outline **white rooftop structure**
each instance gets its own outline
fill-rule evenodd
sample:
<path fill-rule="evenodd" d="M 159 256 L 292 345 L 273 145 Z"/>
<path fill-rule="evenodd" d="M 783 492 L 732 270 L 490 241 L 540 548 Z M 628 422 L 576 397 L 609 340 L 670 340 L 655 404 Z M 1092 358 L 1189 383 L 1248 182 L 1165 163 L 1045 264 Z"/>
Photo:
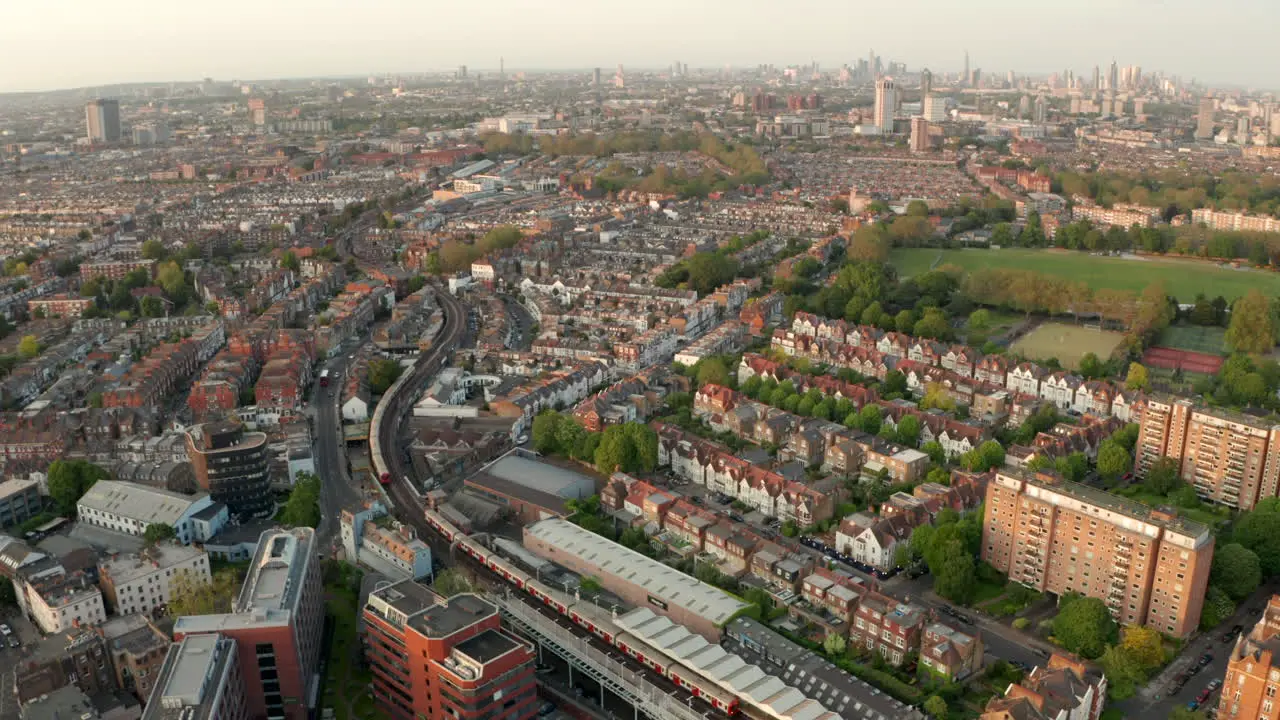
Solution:
<path fill-rule="evenodd" d="M 226 694 L 233 691 L 227 686 L 239 682 L 239 674 L 236 670 L 236 642 L 232 639 L 214 634 L 190 635 L 170 647 L 143 715 L 144 720 L 200 720 L 215 715 L 218 701 Z"/>
<path fill-rule="evenodd" d="M 607 573 L 644 588 L 650 595 L 670 606 L 676 606 L 721 625 L 748 605 L 715 587 L 618 544 L 601 540 L 600 536 L 567 521 L 559 519 L 547 519 L 525 527 L 525 532 L 569 556 L 578 556 Z"/>
<path fill-rule="evenodd" d="M 781 680 L 687 629 L 645 608 L 638 608 L 618 617 L 617 624 L 636 638 L 752 705 L 771 717 L 780 720 L 839 720 L 840 716 Z"/>
<path fill-rule="evenodd" d="M 81 522 L 130 535 L 142 536 L 151 524 L 165 524 L 174 527 L 180 543 L 207 540 L 193 520 L 197 514 L 217 505 L 208 494 L 186 495 L 130 482 L 103 480 L 94 484 L 77 502 L 77 513 Z"/>

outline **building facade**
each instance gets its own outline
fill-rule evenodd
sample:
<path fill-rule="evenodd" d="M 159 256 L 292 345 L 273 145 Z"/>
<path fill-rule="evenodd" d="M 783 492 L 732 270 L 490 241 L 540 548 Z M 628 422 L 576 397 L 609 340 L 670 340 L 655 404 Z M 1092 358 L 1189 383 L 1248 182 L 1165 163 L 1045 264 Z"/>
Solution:
<path fill-rule="evenodd" d="M 1190 635 L 1198 626 L 1214 548 L 1214 538 L 1207 527 L 1178 517 L 1173 511 L 1153 508 L 1079 484 L 1063 481 L 1052 475 L 1009 469 L 999 471 L 987 486 L 982 557 L 1015 582 L 1060 596 L 1072 592 L 1101 599 L 1122 624 L 1143 625 L 1181 638 Z"/>
<path fill-rule="evenodd" d="M 1280 594 L 1270 599 L 1262 617 L 1253 629 L 1238 637 L 1230 655 L 1218 707 L 1218 717 L 1222 720 L 1280 720 L 1280 656 L 1280 638 Z"/>
<path fill-rule="evenodd" d="M 214 422 L 196 426 L 187 431 L 187 448 L 198 485 L 216 501 L 227 505 L 232 515 L 242 518 L 269 516 L 273 512 L 274 504 L 271 487 L 266 434 L 259 432 L 246 432 L 243 426 L 235 422 Z"/>
<path fill-rule="evenodd" d="M 116 614 L 147 613 L 167 604 L 171 596 L 171 586 L 179 576 L 188 576 L 193 583 L 206 583 L 212 580 L 208 556 L 204 551 L 191 547 L 166 543 L 143 549 L 139 554 L 112 557 L 99 563 L 99 584 L 108 605 Z"/>
<path fill-rule="evenodd" d="M 169 650 L 149 700 L 142 715 L 142 720 L 248 720 L 251 716 L 237 644 L 233 639 L 214 634 L 192 636 L 176 641 Z"/>

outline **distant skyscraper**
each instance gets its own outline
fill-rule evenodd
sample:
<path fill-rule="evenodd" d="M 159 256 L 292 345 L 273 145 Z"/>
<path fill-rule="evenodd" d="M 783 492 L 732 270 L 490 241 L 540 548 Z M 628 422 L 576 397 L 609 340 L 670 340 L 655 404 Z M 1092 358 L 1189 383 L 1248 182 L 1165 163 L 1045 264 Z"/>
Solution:
<path fill-rule="evenodd" d="M 616 70 L 614 81 L 615 87 L 620 88 L 625 88 L 625 79 L 623 65 L 619 63 Z"/>
<path fill-rule="evenodd" d="M 884 78 L 876 82 L 876 90 L 873 120 L 880 133 L 885 134 L 893 133 L 893 115 L 897 100 L 897 93 L 894 81 L 889 78 Z"/>
<path fill-rule="evenodd" d="M 911 120 L 910 148 L 912 152 L 926 152 L 931 149 L 930 130 L 930 123 L 922 117 L 916 117 Z"/>
<path fill-rule="evenodd" d="M 876 78 L 879 61 L 873 48 L 869 51 L 868 64 L 868 72 L 873 79 Z"/>
<path fill-rule="evenodd" d="M 96 99 L 86 104 L 87 139 L 92 143 L 111 143 L 118 142 L 121 137 L 121 132 L 118 100 L 112 99 Z"/>
<path fill-rule="evenodd" d="M 924 118 L 931 123 L 940 123 L 947 121 L 946 105 L 945 100 L 934 94 L 925 96 L 922 109 Z"/>
<path fill-rule="evenodd" d="M 466 65 L 459 65 L 456 75 L 458 79 L 462 79 L 463 80 L 467 79 L 468 74 L 468 70 Z"/>
<path fill-rule="evenodd" d="M 962 82 L 967 84 L 970 80 L 970 60 L 968 51 L 964 51 L 964 64 Z"/>
<path fill-rule="evenodd" d="M 505 57 L 500 57 L 499 79 L 505 81 Z"/>
<path fill-rule="evenodd" d="M 1214 134 L 1214 113 L 1215 107 L 1214 100 L 1210 97 L 1205 96 L 1200 100 L 1195 137 L 1198 140 L 1209 140 L 1213 138 Z"/>
<path fill-rule="evenodd" d="M 601 68 L 595 67 L 593 73 L 593 83 L 594 87 L 598 88 L 601 86 L 602 76 Z"/>
<path fill-rule="evenodd" d="M 1114 58 L 1109 68 L 1107 79 L 1107 88 L 1111 90 L 1118 90 L 1118 67 Z"/>
<path fill-rule="evenodd" d="M 921 82 L 920 80 L 922 98 L 927 97 L 932 91 L 932 85 L 933 79 L 932 74 L 926 67 L 921 74 Z"/>
<path fill-rule="evenodd" d="M 1047 101 L 1044 95 L 1038 95 L 1034 103 L 1033 119 L 1035 123 L 1040 124 L 1046 122 L 1047 114 Z"/>
<path fill-rule="evenodd" d="M 1031 109 L 1031 103 L 1030 96 L 1024 94 L 1020 99 L 1018 109 L 1018 118 L 1021 119 L 1025 118 Z"/>
<path fill-rule="evenodd" d="M 1096 90 L 1100 88 L 1101 78 L 1101 74 L 1099 66 L 1095 65 L 1093 69 L 1092 80 L 1092 89 Z"/>

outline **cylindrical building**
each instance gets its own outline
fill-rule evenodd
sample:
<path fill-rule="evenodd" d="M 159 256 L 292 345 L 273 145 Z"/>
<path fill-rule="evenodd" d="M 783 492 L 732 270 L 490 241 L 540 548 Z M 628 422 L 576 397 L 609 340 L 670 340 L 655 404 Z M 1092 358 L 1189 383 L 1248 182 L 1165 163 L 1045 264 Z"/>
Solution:
<path fill-rule="evenodd" d="M 221 421 L 198 425 L 188 430 L 186 442 L 188 455 L 198 484 L 216 501 L 226 504 L 232 514 L 240 518 L 269 517 L 274 509 L 266 447 L 266 434 L 259 432 L 246 432 L 240 423 Z"/>

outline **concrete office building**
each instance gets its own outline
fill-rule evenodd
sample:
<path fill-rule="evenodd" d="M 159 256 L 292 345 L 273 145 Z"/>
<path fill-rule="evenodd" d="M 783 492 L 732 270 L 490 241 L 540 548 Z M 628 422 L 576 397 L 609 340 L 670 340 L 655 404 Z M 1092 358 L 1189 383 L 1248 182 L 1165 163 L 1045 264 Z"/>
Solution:
<path fill-rule="evenodd" d="M 261 535 L 245 581 L 231 613 L 216 615 L 184 616 L 175 621 L 174 640 L 205 634 L 227 637 L 236 644 L 249 717 L 273 720 L 306 720 L 312 699 L 319 660 L 324 611 L 323 590 L 312 528 L 270 529 Z"/>
<path fill-rule="evenodd" d="M 1250 510 L 1261 499 L 1278 496 L 1280 484 L 1280 427 L 1256 417 L 1219 408 L 1197 407 L 1188 399 L 1157 395 L 1149 398 L 1142 420 L 1135 456 L 1137 472 L 1144 475 L 1159 458 L 1169 458 L 1175 461 L 1181 478 L 1194 488 L 1201 498 L 1242 510 Z"/>
<path fill-rule="evenodd" d="M 43 506 L 39 495 L 38 482 L 33 480 L 13 478 L 0 483 L 0 527 L 9 527 L 23 523 L 39 514 Z"/>
<path fill-rule="evenodd" d="M 1280 720 L 1280 699 L 1277 695 L 1280 684 L 1280 594 L 1271 598 L 1263 615 L 1253 628 L 1237 638 L 1229 658 L 1217 715 L 1220 720 Z"/>
<path fill-rule="evenodd" d="M 228 508 L 224 504 L 216 502 L 207 494 L 187 495 L 129 482 L 103 480 L 94 484 L 77 503 L 77 514 L 80 522 L 121 533 L 141 537 L 152 524 L 165 524 L 174 528 L 177 541 L 183 544 L 207 541 L 219 532 L 229 521 Z"/>
<path fill-rule="evenodd" d="M 474 594 L 461 594 L 445 600 L 421 584 L 406 580 L 372 591 L 364 608 L 366 657 L 373 669 L 373 696 L 379 708 L 396 720 L 413 720 L 417 718 L 496 718 L 526 720 L 535 716 L 538 705 L 534 676 L 535 648 L 530 642 L 502 630 L 497 608 Z"/>
<path fill-rule="evenodd" d="M 233 639 L 214 634 L 190 636 L 177 641 L 169 650 L 152 693 L 142 716 L 142 720 L 248 720 L 251 716 L 237 644 Z"/>
<path fill-rule="evenodd" d="M 562 519 L 548 519 L 524 526 L 523 541 L 526 549 L 583 577 L 596 577 L 606 589 L 636 607 L 648 607 L 714 642 L 719 640 L 724 624 L 748 605 L 714 587 L 661 563 L 615 543 L 601 540 L 599 536 Z"/>
<path fill-rule="evenodd" d="M 216 501 L 227 505 L 232 515 L 240 518 L 267 517 L 273 512 L 274 504 L 271 488 L 266 434 L 259 432 L 247 432 L 240 423 L 223 421 L 197 425 L 187 431 L 187 451 L 198 485 Z"/>
<path fill-rule="evenodd" d="M 1053 475 L 1008 469 L 1000 470 L 987 488 L 981 557 L 1017 583 L 1060 596 L 1071 592 L 1102 599 L 1120 623 L 1146 626 L 1177 637 L 1186 637 L 1197 628 L 1212 561 L 1214 538 L 1206 526 L 1180 518 L 1171 510 L 1153 508 L 1080 484 L 1064 481 Z"/>
<path fill-rule="evenodd" d="M 90 143 L 112 143 L 119 142 L 121 138 L 120 118 L 118 101 L 113 99 L 96 99 L 86 103 L 86 127 L 87 137 Z"/>

